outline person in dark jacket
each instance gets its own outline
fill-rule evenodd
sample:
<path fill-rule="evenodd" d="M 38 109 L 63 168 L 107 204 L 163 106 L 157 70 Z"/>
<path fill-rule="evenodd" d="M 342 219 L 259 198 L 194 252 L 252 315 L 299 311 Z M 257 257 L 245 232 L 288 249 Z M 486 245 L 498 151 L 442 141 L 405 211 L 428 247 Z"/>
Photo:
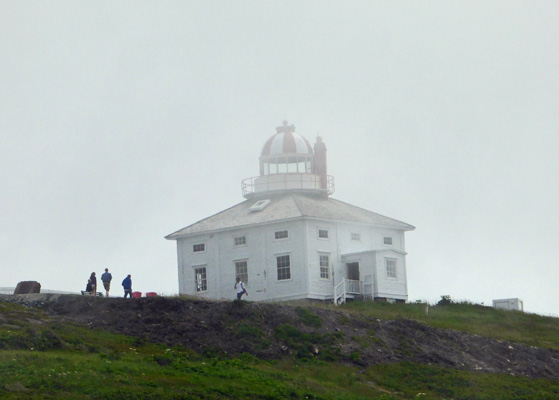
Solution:
<path fill-rule="evenodd" d="M 96 280 L 96 273 L 94 272 L 92 272 L 87 284 L 86 291 L 90 293 L 90 296 L 96 296 L 97 281 Z"/>
<path fill-rule="evenodd" d="M 131 299 L 132 295 L 132 285 L 131 276 L 130 274 L 123 280 L 122 284 L 124 291 L 124 298 L 128 297 L 126 296 L 128 295 Z"/>

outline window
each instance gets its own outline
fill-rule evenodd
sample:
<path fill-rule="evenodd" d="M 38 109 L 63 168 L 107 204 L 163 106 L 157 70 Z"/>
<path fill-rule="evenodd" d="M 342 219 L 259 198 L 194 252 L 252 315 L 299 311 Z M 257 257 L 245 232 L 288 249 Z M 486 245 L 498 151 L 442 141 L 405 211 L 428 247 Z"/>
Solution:
<path fill-rule="evenodd" d="M 275 234 L 275 239 L 283 239 L 288 238 L 288 232 L 287 230 L 284 230 L 280 231 L 276 231 Z"/>
<path fill-rule="evenodd" d="M 198 244 L 194 244 L 193 247 L 193 252 L 204 252 L 205 250 L 205 243 L 200 243 Z"/>
<path fill-rule="evenodd" d="M 247 241 L 246 240 L 246 236 L 239 236 L 234 238 L 234 245 L 237 246 L 241 246 L 246 245 Z"/>
<path fill-rule="evenodd" d="M 318 237 L 322 239 L 328 239 L 329 235 L 329 234 L 328 230 L 323 229 L 319 229 L 318 232 Z"/>
<path fill-rule="evenodd" d="M 207 279 L 206 270 L 205 266 L 200 268 L 196 268 L 195 271 L 195 276 L 196 292 L 200 292 L 208 290 L 207 289 Z"/>
<path fill-rule="evenodd" d="M 354 241 L 360 241 L 360 233 L 351 233 L 351 240 Z"/>
<path fill-rule="evenodd" d="M 392 237 L 386 236 L 383 239 L 383 241 L 384 245 L 391 246 L 392 244 Z"/>
<path fill-rule="evenodd" d="M 319 257 L 320 271 L 320 277 L 324 279 L 329 279 L 329 256 L 327 255 L 320 255 Z"/>
<path fill-rule="evenodd" d="M 248 282 L 248 267 L 247 262 L 248 261 L 245 260 L 241 261 L 236 261 L 235 264 L 235 274 L 236 278 L 239 278 L 243 283 L 247 284 Z"/>
<path fill-rule="evenodd" d="M 278 256 L 277 259 L 277 279 L 280 280 L 284 280 L 291 279 L 290 270 L 290 256 L 288 255 L 284 255 L 282 256 Z"/>
<path fill-rule="evenodd" d="M 269 199 L 265 199 L 267 200 L 259 200 L 248 209 L 252 212 L 258 211 L 262 211 L 265 207 L 271 203 L 271 200 Z"/>
<path fill-rule="evenodd" d="M 386 274 L 388 278 L 397 278 L 396 263 L 396 259 L 386 259 Z"/>

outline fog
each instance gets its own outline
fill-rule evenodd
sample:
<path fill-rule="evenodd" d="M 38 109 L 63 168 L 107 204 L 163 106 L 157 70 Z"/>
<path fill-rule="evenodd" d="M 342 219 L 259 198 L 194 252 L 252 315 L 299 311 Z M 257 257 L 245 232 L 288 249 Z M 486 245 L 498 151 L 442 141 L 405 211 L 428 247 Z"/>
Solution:
<path fill-rule="evenodd" d="M 135 290 L 172 294 L 178 293 L 176 244 L 163 236 L 243 201 L 240 181 L 259 174 L 258 159 L 263 145 L 285 118 L 311 143 L 320 134 L 328 149 L 329 174 L 337 180 L 335 198 L 411 224 L 417 229 L 406 234 L 409 298 L 437 302 L 441 295 L 488 305 L 496 298 L 523 298 L 526 311 L 557 316 L 559 267 L 554 250 L 559 242 L 559 156 L 558 6 L 556 1 L 512 1 L 476 2 L 260 1 L 102 1 L 88 2 L 54 1 L 0 1 L 0 190 L 0 287 L 12 287 L 22 280 L 38 280 L 44 289 L 82 291 L 91 272 L 111 269 L 115 294 L 121 295 L 120 280 L 131 273 Z"/>

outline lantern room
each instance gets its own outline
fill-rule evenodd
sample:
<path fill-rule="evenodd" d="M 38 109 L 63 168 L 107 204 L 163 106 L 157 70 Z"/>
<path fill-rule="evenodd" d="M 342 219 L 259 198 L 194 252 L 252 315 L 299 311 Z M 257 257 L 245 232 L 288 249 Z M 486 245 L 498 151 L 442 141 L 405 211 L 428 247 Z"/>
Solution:
<path fill-rule="evenodd" d="M 260 158 L 260 176 L 246 179 L 242 181 L 243 197 L 248 198 L 258 195 L 267 195 L 271 192 L 286 191 L 304 191 L 328 196 L 334 192 L 334 179 L 326 174 L 326 148 L 320 137 L 313 148 L 305 138 L 295 132 L 295 126 L 284 121 L 282 126 L 276 128 L 276 133 L 267 140 L 262 150 Z"/>

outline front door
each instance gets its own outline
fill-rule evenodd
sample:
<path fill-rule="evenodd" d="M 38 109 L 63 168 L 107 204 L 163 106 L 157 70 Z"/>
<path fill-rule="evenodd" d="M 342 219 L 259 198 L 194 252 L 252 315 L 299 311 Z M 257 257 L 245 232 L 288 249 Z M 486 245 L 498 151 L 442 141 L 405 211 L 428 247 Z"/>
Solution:
<path fill-rule="evenodd" d="M 355 262 L 346 264 L 347 266 L 347 279 L 359 281 L 360 279 L 359 268 L 359 264 L 358 262 Z"/>

